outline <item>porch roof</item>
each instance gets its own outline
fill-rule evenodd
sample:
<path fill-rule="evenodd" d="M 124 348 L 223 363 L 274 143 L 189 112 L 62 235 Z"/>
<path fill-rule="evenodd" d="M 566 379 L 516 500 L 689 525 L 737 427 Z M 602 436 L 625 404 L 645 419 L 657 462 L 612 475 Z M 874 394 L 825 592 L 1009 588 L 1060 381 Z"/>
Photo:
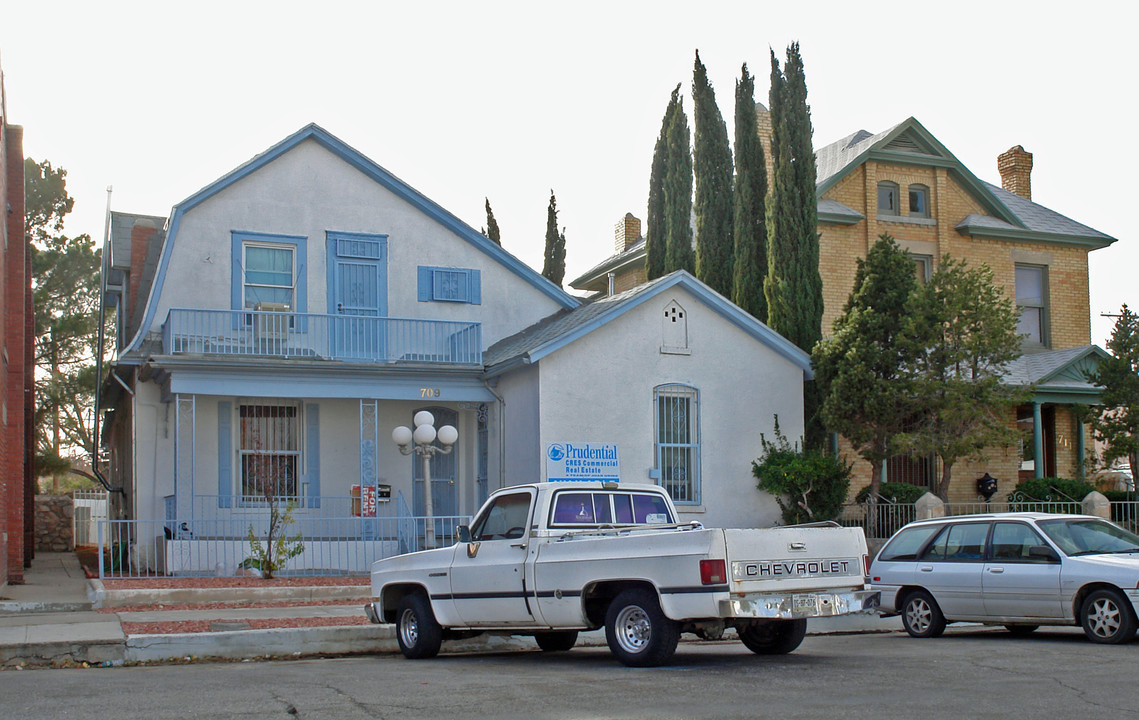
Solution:
<path fill-rule="evenodd" d="M 1023 355 L 1008 365 L 1003 379 L 1006 384 L 1024 387 L 1035 386 L 1033 401 L 1041 403 L 1080 404 L 1097 404 L 1102 388 L 1088 380 L 1088 374 L 1096 369 L 1101 360 L 1110 357 L 1107 352 L 1095 345 L 1088 345 L 1069 349 L 1048 351 Z"/>

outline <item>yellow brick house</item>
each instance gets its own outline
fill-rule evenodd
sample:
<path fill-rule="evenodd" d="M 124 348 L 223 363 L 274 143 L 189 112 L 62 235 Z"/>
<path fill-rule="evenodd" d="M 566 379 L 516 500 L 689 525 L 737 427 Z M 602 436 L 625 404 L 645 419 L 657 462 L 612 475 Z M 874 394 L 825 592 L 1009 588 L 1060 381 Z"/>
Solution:
<path fill-rule="evenodd" d="M 981 181 L 913 117 L 875 135 L 861 130 L 816 150 L 820 259 L 824 299 L 823 332 L 828 334 L 852 289 L 857 260 L 884 231 L 912 254 L 919 280 L 927 279 L 945 253 L 974 265 L 986 264 L 1020 309 L 1024 355 L 1008 369 L 1007 383 L 1035 387 L 1033 398 L 1008 418 L 1030 438 L 1022 447 L 990 449 L 980 461 L 962 460 L 955 467 L 950 502 L 978 501 L 975 479 L 987 472 L 999 480 L 998 496 L 1006 494 L 1022 478 L 1078 475 L 1091 444 L 1090 429 L 1077 419 L 1073 406 L 1096 403 L 1099 393 L 1084 375 L 1107 353 L 1090 342 L 1088 252 L 1113 244 L 1115 239 L 1031 201 L 1032 155 L 1017 145 L 998 158 L 1001 187 Z M 570 283 L 576 289 L 606 293 L 644 282 L 644 244 L 637 219 L 628 215 L 616 225 L 616 254 Z M 895 457 L 886 467 L 887 479 L 934 488 L 940 471 L 934 458 Z M 856 461 L 852 493 L 869 483 L 869 464 Z M 767 111 L 758 105 L 763 135 Z M 843 453 L 853 460 L 857 456 L 842 442 Z"/>

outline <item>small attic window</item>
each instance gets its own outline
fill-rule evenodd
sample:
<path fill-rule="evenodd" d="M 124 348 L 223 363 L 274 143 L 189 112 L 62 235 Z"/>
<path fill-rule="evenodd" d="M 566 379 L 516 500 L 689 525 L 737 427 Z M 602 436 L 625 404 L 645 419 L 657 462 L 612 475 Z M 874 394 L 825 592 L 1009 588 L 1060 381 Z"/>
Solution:
<path fill-rule="evenodd" d="M 668 354 L 691 354 L 688 345 L 688 323 L 686 310 L 675 301 L 671 301 L 663 308 L 661 353 Z"/>
<path fill-rule="evenodd" d="M 909 217 L 930 218 L 929 201 L 929 188 L 920 184 L 909 185 L 908 191 L 909 199 Z"/>
<path fill-rule="evenodd" d="M 887 181 L 878 183 L 878 205 L 877 214 L 880 216 L 897 216 L 900 214 L 899 207 L 899 188 L 898 184 Z"/>

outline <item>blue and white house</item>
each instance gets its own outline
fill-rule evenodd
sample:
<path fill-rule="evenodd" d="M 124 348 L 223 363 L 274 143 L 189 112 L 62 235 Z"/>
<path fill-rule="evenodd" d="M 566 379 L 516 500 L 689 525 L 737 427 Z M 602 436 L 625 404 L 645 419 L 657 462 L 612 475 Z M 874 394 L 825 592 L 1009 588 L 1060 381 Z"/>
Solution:
<path fill-rule="evenodd" d="M 106 305 L 116 313 L 116 349 L 99 407 L 112 484 L 121 489 L 117 523 L 111 523 L 103 541 L 129 548 L 132 568 L 167 573 L 233 572 L 249 554 L 248 532 L 263 533 L 269 515 L 265 487 L 296 521 L 286 531 L 306 545 L 285 571 L 363 571 L 375 557 L 418 548 L 425 535 L 422 465 L 399 451 L 390 434 L 424 408 L 459 431 L 453 453 L 435 456 L 431 471 L 435 536 L 444 538 L 497 487 L 543 479 L 545 448 L 559 442 L 616 444 L 623 480 L 661 482 L 672 492 L 686 518 L 728 526 L 770 525 L 779 518 L 776 502 L 756 489 L 750 470 L 776 414 L 788 437 L 803 432 L 802 386 L 810 372 L 808 356 L 688 274 L 676 273 L 622 294 L 587 302 L 570 295 L 374 162 L 318 126 L 309 125 L 174 206 L 168 218 L 112 212 L 104 275 Z"/>

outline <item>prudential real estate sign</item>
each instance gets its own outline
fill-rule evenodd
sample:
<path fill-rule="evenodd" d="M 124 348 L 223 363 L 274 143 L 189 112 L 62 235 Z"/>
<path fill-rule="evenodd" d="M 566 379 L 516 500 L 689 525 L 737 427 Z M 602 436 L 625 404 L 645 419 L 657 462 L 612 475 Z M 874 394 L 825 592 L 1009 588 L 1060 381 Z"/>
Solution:
<path fill-rule="evenodd" d="M 585 480 L 608 481 L 619 482 L 619 469 L 617 444 L 560 442 L 562 443 L 548 443 L 546 451 L 546 477 L 550 482 Z"/>

